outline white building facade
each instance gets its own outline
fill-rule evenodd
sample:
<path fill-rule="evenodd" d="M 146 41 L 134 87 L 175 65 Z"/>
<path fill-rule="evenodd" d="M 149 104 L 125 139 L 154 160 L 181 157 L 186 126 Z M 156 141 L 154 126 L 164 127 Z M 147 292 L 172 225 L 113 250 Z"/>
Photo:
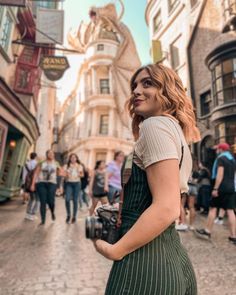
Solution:
<path fill-rule="evenodd" d="M 149 0 L 147 4 L 145 14 L 146 22 L 149 27 L 150 35 L 150 40 L 158 40 L 161 44 L 163 63 L 164 64 L 174 69 L 180 77 L 186 89 L 189 89 L 187 48 L 191 33 L 193 27 L 200 10 L 202 0 Z"/>
<path fill-rule="evenodd" d="M 78 81 L 76 88 L 68 98 L 64 104 L 62 110 L 63 121 L 59 134 L 59 149 L 66 158 L 69 153 L 76 153 L 84 164 L 92 169 L 97 160 L 104 160 L 108 162 L 113 159 L 115 150 L 121 150 L 126 154 L 130 153 L 133 147 L 133 137 L 127 127 L 123 125 L 118 112 L 114 96 L 113 83 L 113 79 L 111 70 L 113 59 L 116 54 L 118 42 L 114 40 L 107 40 L 103 39 L 91 43 L 87 49 L 84 62 L 79 70 Z"/>

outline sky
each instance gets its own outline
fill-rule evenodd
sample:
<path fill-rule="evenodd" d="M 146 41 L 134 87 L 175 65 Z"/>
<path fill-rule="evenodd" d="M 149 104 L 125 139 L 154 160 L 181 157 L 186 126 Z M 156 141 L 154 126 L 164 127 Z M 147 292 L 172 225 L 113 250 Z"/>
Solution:
<path fill-rule="evenodd" d="M 151 61 L 150 52 L 150 47 L 149 32 L 145 20 L 145 9 L 147 0 L 123 0 L 125 11 L 122 20 L 129 28 L 134 39 L 142 64 L 146 64 Z M 64 35 L 64 44 L 67 46 L 66 36 L 69 31 L 76 32 L 81 21 L 87 23 L 89 22 L 88 11 L 91 6 L 102 6 L 109 3 L 115 3 L 119 14 L 121 7 L 119 2 L 115 0 L 64 0 L 63 4 L 63 8 L 65 12 Z M 77 79 L 78 70 L 82 60 L 81 55 L 67 55 L 71 67 L 65 72 L 63 78 L 56 83 L 58 88 L 57 94 L 60 101 L 64 101 L 74 87 Z"/>

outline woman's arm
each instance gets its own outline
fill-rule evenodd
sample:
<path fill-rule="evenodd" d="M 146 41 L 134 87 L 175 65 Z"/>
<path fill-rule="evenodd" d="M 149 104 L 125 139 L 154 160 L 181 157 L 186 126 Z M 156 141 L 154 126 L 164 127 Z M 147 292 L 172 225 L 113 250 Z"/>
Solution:
<path fill-rule="evenodd" d="M 109 189 L 108 188 L 108 174 L 109 173 L 105 172 L 105 178 L 104 189 L 107 193 Z"/>
<path fill-rule="evenodd" d="M 116 244 L 110 245 L 104 241 L 98 240 L 96 246 L 97 250 L 106 257 L 115 260 L 120 260 L 125 256 L 148 243 L 158 236 L 172 223 L 180 216 L 180 207 L 179 164 L 177 159 L 167 159 L 169 160 L 164 160 L 151 165 L 146 169 L 147 177 L 153 200 L 151 206 L 146 209 L 133 226 Z"/>
<path fill-rule="evenodd" d="M 89 181 L 89 195 L 92 196 L 92 191 L 94 179 L 95 174 L 93 170 L 91 173 L 91 177 Z"/>
<path fill-rule="evenodd" d="M 38 164 L 35 169 L 33 176 L 31 185 L 30 189 L 33 193 L 35 191 L 35 187 L 36 179 L 37 179 L 39 174 L 41 170 L 41 166 L 42 165 Z"/>

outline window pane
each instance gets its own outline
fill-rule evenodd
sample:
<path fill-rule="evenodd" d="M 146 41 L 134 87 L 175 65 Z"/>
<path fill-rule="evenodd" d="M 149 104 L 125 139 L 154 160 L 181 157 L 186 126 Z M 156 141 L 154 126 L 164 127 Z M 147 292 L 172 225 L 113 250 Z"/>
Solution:
<path fill-rule="evenodd" d="M 103 94 L 109 94 L 110 92 L 109 83 L 109 79 L 100 79 L 100 93 Z"/>
<path fill-rule="evenodd" d="M 230 144 L 234 144 L 235 143 L 236 129 L 236 121 L 232 121 L 234 120 L 230 121 L 229 121 L 225 123 L 226 135 L 227 142 Z"/>
<path fill-rule="evenodd" d="M 195 6 L 198 1 L 199 0 L 191 0 L 190 3 L 191 3 L 191 7 Z"/>
<path fill-rule="evenodd" d="M 6 15 L 3 21 L 2 32 L 1 37 L 0 44 L 4 49 L 6 52 L 8 49 L 10 38 L 12 23 L 12 21 L 9 15 L 10 14 L 6 14 Z"/>
<path fill-rule="evenodd" d="M 108 133 L 108 124 L 109 116 L 107 115 L 101 115 L 100 118 L 100 127 L 99 134 L 107 135 Z"/>
<path fill-rule="evenodd" d="M 217 105 L 221 105 L 225 103 L 224 102 L 223 92 L 221 91 L 222 92 L 218 92 L 217 95 Z"/>
<path fill-rule="evenodd" d="M 158 31 L 160 27 L 162 22 L 161 17 L 161 10 L 159 10 L 156 15 L 153 19 L 153 30 L 154 32 Z"/>
<path fill-rule="evenodd" d="M 171 62 L 173 70 L 174 69 L 176 69 L 181 63 L 180 57 L 181 59 L 180 51 L 182 47 L 182 43 L 181 45 L 182 39 L 180 35 L 179 38 L 173 42 L 170 46 Z"/>
<path fill-rule="evenodd" d="M 223 86 L 222 85 L 222 78 L 221 77 L 217 79 L 216 82 L 216 90 L 217 92 L 222 90 Z"/>
<path fill-rule="evenodd" d="M 234 97 L 233 99 L 233 88 L 228 88 L 230 89 L 225 89 L 224 92 L 224 101 L 225 103 L 229 103 L 229 102 L 233 101 Z"/>
<path fill-rule="evenodd" d="M 212 92 L 208 91 L 204 93 L 200 96 L 201 110 L 201 116 L 203 116 L 209 114 L 210 112 L 211 95 L 211 93 Z"/>
<path fill-rule="evenodd" d="M 232 60 L 226 60 L 228 61 L 224 61 L 222 65 L 223 67 L 223 74 L 231 73 L 233 70 L 233 64 Z"/>
<path fill-rule="evenodd" d="M 169 13 L 176 7 L 179 2 L 179 0 L 168 0 L 168 9 Z"/>
<path fill-rule="evenodd" d="M 215 69 L 215 76 L 216 78 L 220 76 L 222 76 L 221 64 L 220 64 L 216 66 Z"/>
<path fill-rule="evenodd" d="M 1 25 L 3 18 L 4 7 L 2 6 L 0 6 L 0 28 L 1 26 Z"/>

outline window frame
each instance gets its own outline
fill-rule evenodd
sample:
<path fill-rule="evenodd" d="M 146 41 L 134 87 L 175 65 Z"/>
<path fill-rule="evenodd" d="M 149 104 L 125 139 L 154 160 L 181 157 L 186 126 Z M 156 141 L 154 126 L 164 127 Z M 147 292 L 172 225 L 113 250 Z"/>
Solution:
<path fill-rule="evenodd" d="M 162 20 L 161 7 L 157 12 L 153 18 L 153 33 L 155 33 L 159 31 L 162 26 Z M 159 16 L 160 19 L 158 24 L 156 24 L 156 21 L 154 20 L 158 19 Z"/>
<path fill-rule="evenodd" d="M 169 49 L 170 47 L 169 53 L 170 51 L 171 65 L 172 69 L 176 70 L 181 64 L 180 57 L 180 48 L 176 46 L 173 45 L 177 42 L 175 41 L 178 41 L 181 37 L 182 35 L 181 34 L 170 44 Z M 177 65 L 174 61 L 174 48 L 177 48 L 178 50 L 178 63 Z"/>
<path fill-rule="evenodd" d="M 99 128 L 99 135 L 108 135 L 109 129 L 109 114 L 102 114 L 100 115 Z M 105 121 L 104 120 L 104 119 L 108 121 L 107 122 Z"/>
<path fill-rule="evenodd" d="M 236 55 L 235 57 L 229 58 L 221 61 L 217 64 L 216 64 L 212 70 L 212 83 L 213 95 L 214 107 L 219 106 L 233 102 L 236 102 Z M 229 61 L 231 61 L 233 66 L 232 65 L 232 70 L 229 72 L 225 72 L 224 74 L 223 64 Z M 228 75 L 228 77 L 232 76 L 232 84 L 226 87 L 225 79 Z M 227 98 L 226 92 L 228 92 L 231 91 L 231 99 Z M 220 102 L 220 95 L 222 95 L 222 102 Z"/>
<path fill-rule="evenodd" d="M 104 44 L 97 44 L 97 51 L 104 51 Z"/>
<path fill-rule="evenodd" d="M 204 92 L 205 93 L 200 94 L 200 113 L 201 117 L 203 117 L 209 115 L 211 111 L 210 103 L 212 102 L 211 91 L 210 89 Z M 208 111 L 207 112 L 205 111 L 205 107 L 203 107 L 207 104 Z M 206 98 L 209 94 L 209 97 L 206 101 Z"/>
<path fill-rule="evenodd" d="M 105 78 L 107 79 L 99 79 L 100 93 L 101 94 L 110 94 L 110 86 L 109 82 L 110 83 L 109 79 Z M 102 85 L 105 80 L 107 84 L 106 85 Z"/>
<path fill-rule="evenodd" d="M 14 21 L 9 11 L 7 10 L 3 10 L 2 17 L 1 25 L 0 28 L 1 28 L 0 33 L 0 46 L 2 50 L 6 53 L 8 53 L 10 46 L 11 42 L 12 31 L 14 23 Z M 9 22 L 6 21 L 8 20 Z M 1 41 L 4 40 L 3 42 Z"/>
<path fill-rule="evenodd" d="M 181 2 L 178 0 L 173 0 L 175 1 L 171 4 L 172 1 L 170 0 L 168 0 L 168 11 L 169 15 L 172 14 L 172 13 L 179 4 Z"/>

